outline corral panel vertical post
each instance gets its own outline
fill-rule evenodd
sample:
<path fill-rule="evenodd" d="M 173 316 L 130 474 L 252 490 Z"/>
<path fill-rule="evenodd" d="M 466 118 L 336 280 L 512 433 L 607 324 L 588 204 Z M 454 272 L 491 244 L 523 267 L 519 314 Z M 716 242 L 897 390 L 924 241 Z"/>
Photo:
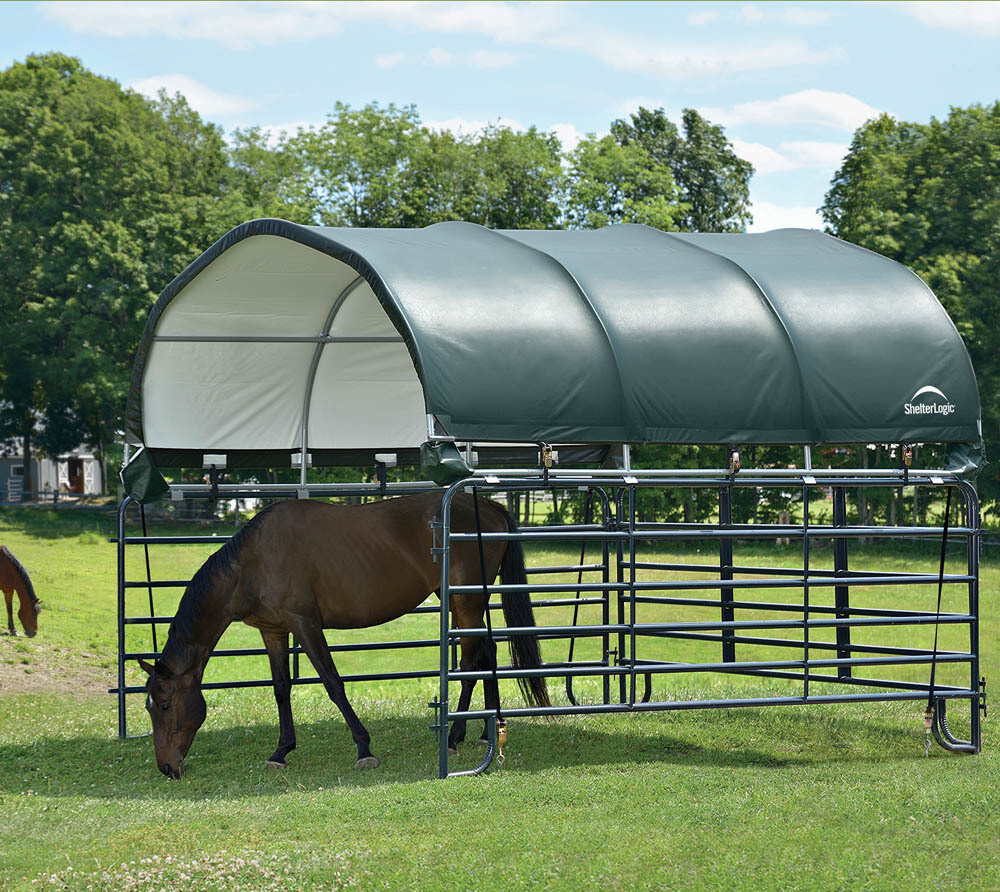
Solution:
<path fill-rule="evenodd" d="M 847 526 L 846 497 L 846 487 L 834 486 L 832 490 L 833 498 L 833 519 L 834 527 L 842 528 Z M 847 577 L 849 568 L 847 538 L 837 536 L 834 540 L 834 565 L 835 575 L 839 577 Z M 835 589 L 836 618 L 848 618 L 850 614 L 850 590 L 848 585 L 837 585 Z M 841 659 L 849 659 L 851 655 L 851 635 L 849 626 L 838 626 L 836 630 L 837 657 Z M 836 671 L 839 678 L 851 677 L 851 666 L 841 664 Z"/>
<path fill-rule="evenodd" d="M 636 562 L 637 558 L 636 545 L 635 513 L 636 509 L 636 487 L 635 483 L 629 483 L 628 490 L 629 522 L 628 526 L 629 536 L 629 636 L 629 660 L 630 666 L 629 679 L 629 706 L 634 706 L 636 699 L 636 673 L 637 667 L 636 644 Z"/>
<path fill-rule="evenodd" d="M 621 586 L 624 582 L 624 542 L 619 537 L 616 541 L 616 582 Z M 619 587 L 617 591 L 616 601 L 617 605 L 617 623 L 619 627 L 624 626 L 625 618 L 623 589 Z M 622 526 L 622 517 L 624 510 L 624 491 L 620 491 L 616 500 L 616 529 L 621 530 Z M 617 646 L 616 663 L 620 666 L 622 665 L 625 651 L 625 636 L 624 631 L 619 631 L 617 636 L 618 642 Z M 619 703 L 625 703 L 627 695 L 626 679 L 624 674 L 619 674 Z"/>
<path fill-rule="evenodd" d="M 606 587 L 610 580 L 610 549 L 607 539 L 602 539 L 602 581 Z M 601 623 L 606 626 L 610 624 L 610 594 L 609 589 L 605 587 L 602 594 L 602 612 Z M 602 490 L 602 519 L 605 529 L 609 528 L 611 510 L 608 498 Z M 606 632 L 602 636 L 603 658 L 604 666 L 610 666 L 610 634 Z M 610 704 L 610 690 L 611 680 L 610 676 L 605 675 L 602 681 L 603 704 Z"/>
<path fill-rule="evenodd" d="M 802 558 L 803 566 L 803 698 L 808 700 L 810 675 L 809 660 L 810 656 L 809 645 L 810 590 L 809 586 L 810 550 L 809 515 L 809 484 L 804 482 L 802 488 L 803 532 Z"/>
<path fill-rule="evenodd" d="M 125 629 L 126 606 L 125 601 L 125 543 L 126 529 L 125 516 L 127 507 L 131 500 L 131 496 L 127 495 L 118 508 L 117 557 L 117 622 L 118 664 L 117 668 L 118 686 L 117 694 L 118 704 L 118 736 L 123 739 L 127 736 L 125 680 L 125 654 L 126 650 Z"/>
<path fill-rule="evenodd" d="M 448 711 L 450 656 L 449 626 L 450 622 L 450 528 L 451 497 L 453 490 L 449 490 L 444 495 L 441 508 L 440 547 L 441 580 L 440 591 L 440 617 L 439 628 L 440 640 L 439 663 L 439 688 L 437 709 L 439 756 L 439 778 L 443 779 L 448 777 Z M 485 609 L 489 609 L 488 602 Z"/>
<path fill-rule="evenodd" d="M 733 580 L 733 543 L 731 538 L 721 538 L 720 543 L 720 580 Z M 732 524 L 732 512 L 731 508 L 732 490 L 728 485 L 719 489 L 719 526 L 725 528 Z M 721 610 L 721 621 L 726 622 L 734 622 L 734 610 L 732 605 L 735 590 L 731 587 L 724 587 L 720 590 Z M 725 628 L 722 632 L 722 662 L 735 662 L 735 634 L 733 628 Z"/>
<path fill-rule="evenodd" d="M 962 490 L 965 496 L 966 512 L 966 525 L 975 532 L 966 537 L 968 573 L 971 578 L 968 589 L 969 614 L 973 619 L 969 625 L 969 651 L 973 656 L 970 666 L 970 690 L 980 691 L 979 630 L 979 587 L 981 540 L 981 522 L 977 496 L 973 486 L 963 485 Z M 970 740 L 977 752 L 981 752 L 981 712 L 982 694 L 970 702 Z"/>

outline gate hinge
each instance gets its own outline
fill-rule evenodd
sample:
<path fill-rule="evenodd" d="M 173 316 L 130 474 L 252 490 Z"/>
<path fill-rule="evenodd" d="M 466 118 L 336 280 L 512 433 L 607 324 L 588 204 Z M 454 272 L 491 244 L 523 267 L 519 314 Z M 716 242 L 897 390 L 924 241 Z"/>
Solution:
<path fill-rule="evenodd" d="M 441 719 L 441 711 L 442 703 L 436 699 L 428 702 L 428 707 L 434 710 L 434 718 L 435 724 L 429 727 L 430 731 L 437 733 L 442 730 Z"/>
<path fill-rule="evenodd" d="M 986 683 L 986 677 L 981 677 L 979 684 L 980 693 L 979 698 L 979 707 L 982 711 L 983 717 L 987 717 L 987 706 Z"/>
<path fill-rule="evenodd" d="M 432 557 L 432 562 L 437 563 L 438 556 L 444 552 L 444 549 L 438 545 L 438 532 L 443 526 L 442 522 L 435 518 L 430 521 L 429 525 L 432 533 L 432 544 L 430 549 L 430 553 Z"/>

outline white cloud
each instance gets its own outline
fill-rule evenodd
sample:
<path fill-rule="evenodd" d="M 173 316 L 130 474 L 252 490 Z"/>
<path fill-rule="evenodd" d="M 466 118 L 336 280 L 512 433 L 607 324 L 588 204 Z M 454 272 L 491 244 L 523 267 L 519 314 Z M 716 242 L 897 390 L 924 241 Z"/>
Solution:
<path fill-rule="evenodd" d="M 867 120 L 878 115 L 879 110 L 848 94 L 814 89 L 809 89 L 770 100 L 755 101 L 738 104 L 729 109 L 717 108 L 703 108 L 700 113 L 715 123 L 731 126 L 750 124 L 786 125 L 805 124 L 819 125 L 844 130 L 854 130 Z"/>
<path fill-rule="evenodd" d="M 781 228 L 788 228 L 823 229 L 823 221 L 818 211 L 810 207 L 792 206 L 785 206 L 763 201 L 756 201 L 752 203 L 753 222 L 747 229 L 751 232 L 764 232 Z"/>
<path fill-rule="evenodd" d="M 456 54 L 435 46 L 425 53 L 414 54 L 398 53 L 375 56 L 376 67 L 390 68 L 405 64 L 431 65 L 435 67 L 459 65 L 464 65 L 482 69 L 496 69 L 516 64 L 517 58 L 513 54 L 481 50 L 465 54 Z"/>
<path fill-rule="evenodd" d="M 711 10 L 699 13 L 693 13 L 688 15 L 686 21 L 690 24 L 696 26 L 703 26 L 719 19 L 721 14 L 718 10 Z"/>
<path fill-rule="evenodd" d="M 813 26 L 827 23 L 832 19 L 832 12 L 820 9 L 797 7 L 785 7 L 779 15 L 779 19 L 788 24 L 798 26 Z"/>
<path fill-rule="evenodd" d="M 733 147 L 738 156 L 751 163 L 754 167 L 755 173 L 764 174 L 783 172 L 796 169 L 791 159 L 774 149 L 760 143 L 748 142 L 734 138 L 732 141 Z"/>
<path fill-rule="evenodd" d="M 764 20 L 766 14 L 759 7 L 752 5 L 746 5 L 741 8 L 741 14 L 746 21 L 756 23 Z"/>
<path fill-rule="evenodd" d="M 803 167 L 814 167 L 835 169 L 839 167 L 849 149 L 848 143 L 816 141 L 784 141 L 779 144 L 779 150 L 792 158 Z"/>
<path fill-rule="evenodd" d="M 411 57 L 404 53 L 394 53 L 392 54 L 377 55 L 374 59 L 377 68 L 391 68 L 406 63 Z"/>
<path fill-rule="evenodd" d="M 342 27 L 339 18 L 310 4 L 265 2 L 257 3 L 197 2 L 162 3 L 158 2 L 86 2 L 58 3 L 52 2 L 41 5 L 47 18 L 78 32 L 121 38 L 155 35 L 186 40 L 196 39 L 214 41 L 234 49 L 244 49 L 261 45 L 273 45 L 288 40 L 312 38 L 338 33 Z"/>
<path fill-rule="evenodd" d="M 218 92 L 182 74 L 168 74 L 155 76 L 136 81 L 129 85 L 131 89 L 155 99 L 159 89 L 164 89 L 170 95 L 181 93 L 187 100 L 191 107 L 205 117 L 235 115 L 250 111 L 258 105 L 255 101 L 233 94 Z"/>
<path fill-rule="evenodd" d="M 841 59 L 845 56 L 843 50 L 837 47 L 821 50 L 814 50 L 800 40 L 784 40 L 762 45 L 670 46 L 645 43 L 631 39 L 607 37 L 590 50 L 611 67 L 658 78 L 679 79 L 738 73 L 801 65 L 821 64 Z"/>
<path fill-rule="evenodd" d="M 837 142 L 803 141 L 783 141 L 775 148 L 756 142 L 749 142 L 734 138 L 732 142 L 736 153 L 753 165 L 757 174 L 779 173 L 805 169 L 828 169 L 832 172 L 839 166 L 848 149 L 847 145 Z"/>
<path fill-rule="evenodd" d="M 930 27 L 961 31 L 977 37 L 991 37 L 1000 36 L 1000 2 L 958 2 L 958 0 L 949 0 L 949 2 L 902 2 L 887 4 L 890 8 L 903 11 Z"/>
<path fill-rule="evenodd" d="M 554 132 L 561 143 L 564 151 L 568 153 L 573 151 L 579 143 L 586 135 L 577 129 L 572 123 L 554 123 L 547 129 L 551 132 Z"/>
<path fill-rule="evenodd" d="M 398 2 L 371 3 L 365 2 L 211 2 L 129 2 L 45 3 L 42 8 L 49 19 L 75 31 L 124 38 L 153 35 L 184 40 L 210 40 L 236 50 L 299 40 L 309 40 L 341 33 L 348 22 L 376 22 L 395 29 L 488 37 L 502 43 L 523 44 L 574 50 L 597 58 L 613 68 L 659 77 L 677 79 L 828 62 L 844 57 L 839 47 L 816 50 L 795 39 L 753 46 L 739 44 L 692 46 L 650 41 L 634 34 L 609 32 L 579 18 L 579 7 L 562 3 Z M 508 63 L 505 53 L 467 54 L 468 63 L 490 68 Z M 396 54 L 379 56 L 377 62 L 386 68 L 400 63 Z"/>

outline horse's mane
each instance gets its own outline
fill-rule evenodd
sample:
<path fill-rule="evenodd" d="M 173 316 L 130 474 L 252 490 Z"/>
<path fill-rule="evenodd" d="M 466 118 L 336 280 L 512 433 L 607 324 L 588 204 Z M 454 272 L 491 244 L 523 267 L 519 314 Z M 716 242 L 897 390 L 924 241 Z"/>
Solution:
<path fill-rule="evenodd" d="M 0 551 L 10 562 L 21 579 L 24 584 L 26 593 L 34 604 L 38 600 L 28 573 L 24 567 L 6 546 L 0 546 Z"/>
<path fill-rule="evenodd" d="M 186 588 L 168 631 L 168 645 L 172 642 L 177 645 L 191 641 L 202 604 L 215 587 L 221 578 L 230 576 L 238 567 L 238 558 L 249 533 L 255 531 L 264 517 L 278 502 L 266 507 L 245 524 L 217 551 L 211 555 L 195 574 Z"/>

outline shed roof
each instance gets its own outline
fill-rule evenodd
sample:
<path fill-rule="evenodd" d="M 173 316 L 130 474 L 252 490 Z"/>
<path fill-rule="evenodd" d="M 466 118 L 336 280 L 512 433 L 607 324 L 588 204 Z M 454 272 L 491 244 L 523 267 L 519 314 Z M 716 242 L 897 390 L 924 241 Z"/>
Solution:
<path fill-rule="evenodd" d="M 672 234 L 633 224 L 592 231 L 492 231 L 470 223 L 450 222 L 412 230 L 309 227 L 267 218 L 232 229 L 168 285 L 150 314 L 134 366 L 127 416 L 128 439 L 165 455 L 186 450 L 219 453 L 325 453 L 416 448 L 426 437 L 428 414 L 452 437 L 480 442 L 615 443 L 623 442 L 740 443 L 979 442 L 980 404 L 973 370 L 962 340 L 937 299 L 915 274 L 893 261 L 816 231 L 787 229 L 758 234 Z"/>

